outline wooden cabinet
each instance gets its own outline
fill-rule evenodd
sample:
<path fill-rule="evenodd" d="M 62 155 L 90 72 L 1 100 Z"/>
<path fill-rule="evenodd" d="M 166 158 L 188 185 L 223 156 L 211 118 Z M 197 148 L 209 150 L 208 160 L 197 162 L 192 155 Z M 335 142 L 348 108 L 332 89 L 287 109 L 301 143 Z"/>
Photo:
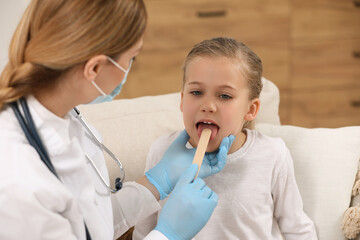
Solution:
<path fill-rule="evenodd" d="M 164 49 L 185 48 L 188 52 L 192 46 L 202 40 L 218 36 L 231 36 L 245 42 L 259 42 L 263 43 L 265 39 L 270 42 L 287 40 L 287 33 L 289 28 L 288 15 L 287 0 L 276 0 L 272 1 L 268 0 L 252 1 L 225 0 L 221 1 L 215 0 L 155 0 L 145 1 L 149 15 L 149 22 L 145 45 L 151 47 L 151 49 Z"/>
<path fill-rule="evenodd" d="M 264 76 L 274 82 L 279 87 L 281 95 L 280 110 L 282 124 L 291 124 L 307 127 L 338 127 L 348 125 L 360 125 L 360 116 L 356 102 L 360 100 L 360 15 L 359 0 L 237 0 L 145 0 L 148 12 L 148 26 L 145 36 L 143 50 L 134 63 L 126 84 L 121 94 L 120 98 L 130 98 L 148 95 L 155 95 L 179 91 L 182 87 L 182 63 L 193 45 L 205 39 L 220 36 L 232 37 L 243 42 L 256 52 L 263 61 L 264 71 Z M 332 99 L 333 106 L 339 106 L 338 103 L 345 104 L 342 109 L 354 109 L 353 113 L 333 120 L 324 121 L 323 116 L 317 115 L 308 110 L 312 104 L 319 106 L 326 103 L 326 96 Z M 329 114 L 335 116 L 343 112 L 330 107 Z"/>

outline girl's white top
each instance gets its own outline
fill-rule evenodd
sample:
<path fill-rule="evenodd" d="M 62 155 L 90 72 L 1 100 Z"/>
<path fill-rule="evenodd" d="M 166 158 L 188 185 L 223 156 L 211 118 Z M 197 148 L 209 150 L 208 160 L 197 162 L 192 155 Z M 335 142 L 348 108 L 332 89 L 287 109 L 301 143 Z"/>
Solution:
<path fill-rule="evenodd" d="M 243 146 L 238 150 L 228 156 L 226 165 L 222 171 L 214 175 L 204 179 L 206 183 L 219 197 L 219 202 L 207 224 L 195 237 L 196 240 L 239 239 L 246 240 L 282 240 L 282 234 L 285 240 L 317 240 L 314 224 L 304 212 L 302 199 L 296 183 L 292 158 L 284 142 L 279 138 L 272 138 L 264 135 L 254 130 L 247 130 L 247 139 Z M 153 143 L 148 156 L 146 169 L 150 168 L 156 164 L 173 140 L 178 136 L 179 131 L 170 135 L 161 137 Z M 134 239 L 141 239 L 156 225 L 157 212 L 135 226 Z M 160 203 L 165 204 L 165 200 Z"/>

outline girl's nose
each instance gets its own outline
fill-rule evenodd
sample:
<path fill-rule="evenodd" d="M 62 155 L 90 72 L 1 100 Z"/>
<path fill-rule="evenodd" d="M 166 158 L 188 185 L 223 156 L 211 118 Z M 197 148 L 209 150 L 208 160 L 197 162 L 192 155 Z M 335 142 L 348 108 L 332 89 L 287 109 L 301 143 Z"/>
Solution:
<path fill-rule="evenodd" d="M 213 113 L 211 112 L 216 112 L 216 105 L 213 100 L 212 102 L 210 99 L 206 99 L 205 101 L 205 98 L 201 106 L 201 112 L 208 112 Z"/>

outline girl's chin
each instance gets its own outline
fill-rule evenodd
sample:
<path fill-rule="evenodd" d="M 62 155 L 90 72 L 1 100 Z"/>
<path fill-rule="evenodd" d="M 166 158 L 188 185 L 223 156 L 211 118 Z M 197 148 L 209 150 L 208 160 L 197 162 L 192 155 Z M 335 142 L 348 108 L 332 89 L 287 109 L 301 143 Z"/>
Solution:
<path fill-rule="evenodd" d="M 209 143 L 208 148 L 207 146 L 206 152 L 213 152 L 217 150 L 218 150 L 218 149 L 220 145 L 221 144 L 215 144 L 217 145 Z"/>

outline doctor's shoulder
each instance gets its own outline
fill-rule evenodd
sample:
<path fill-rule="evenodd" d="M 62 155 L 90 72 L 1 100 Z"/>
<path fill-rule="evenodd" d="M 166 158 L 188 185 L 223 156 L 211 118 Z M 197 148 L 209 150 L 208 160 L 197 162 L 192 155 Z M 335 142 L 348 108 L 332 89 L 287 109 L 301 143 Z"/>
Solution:
<path fill-rule="evenodd" d="M 29 144 L 14 115 L 11 108 L 7 108 L 0 112 L 0 156 L 0 202 L 1 206 L 11 206 L 17 202 L 22 206 L 21 202 L 25 205 L 32 201 L 33 204 L 48 202 L 52 205 L 51 202 L 57 202 L 58 196 L 65 193 L 61 190 L 65 188 L 58 179 L 52 174 L 41 160 L 35 149 Z M 7 202 L 12 203 L 8 205 L 3 205 Z"/>
<path fill-rule="evenodd" d="M 35 157 L 39 158 L 39 157 L 35 150 L 29 144 L 19 124 L 14 115 L 11 108 L 7 107 L 6 109 L 0 112 L 0 153 L 2 157 L 0 159 L 2 166 L 6 165 L 11 169 L 8 169 L 9 173 L 14 165 L 22 165 L 22 161 L 26 166 L 29 160 Z"/>

